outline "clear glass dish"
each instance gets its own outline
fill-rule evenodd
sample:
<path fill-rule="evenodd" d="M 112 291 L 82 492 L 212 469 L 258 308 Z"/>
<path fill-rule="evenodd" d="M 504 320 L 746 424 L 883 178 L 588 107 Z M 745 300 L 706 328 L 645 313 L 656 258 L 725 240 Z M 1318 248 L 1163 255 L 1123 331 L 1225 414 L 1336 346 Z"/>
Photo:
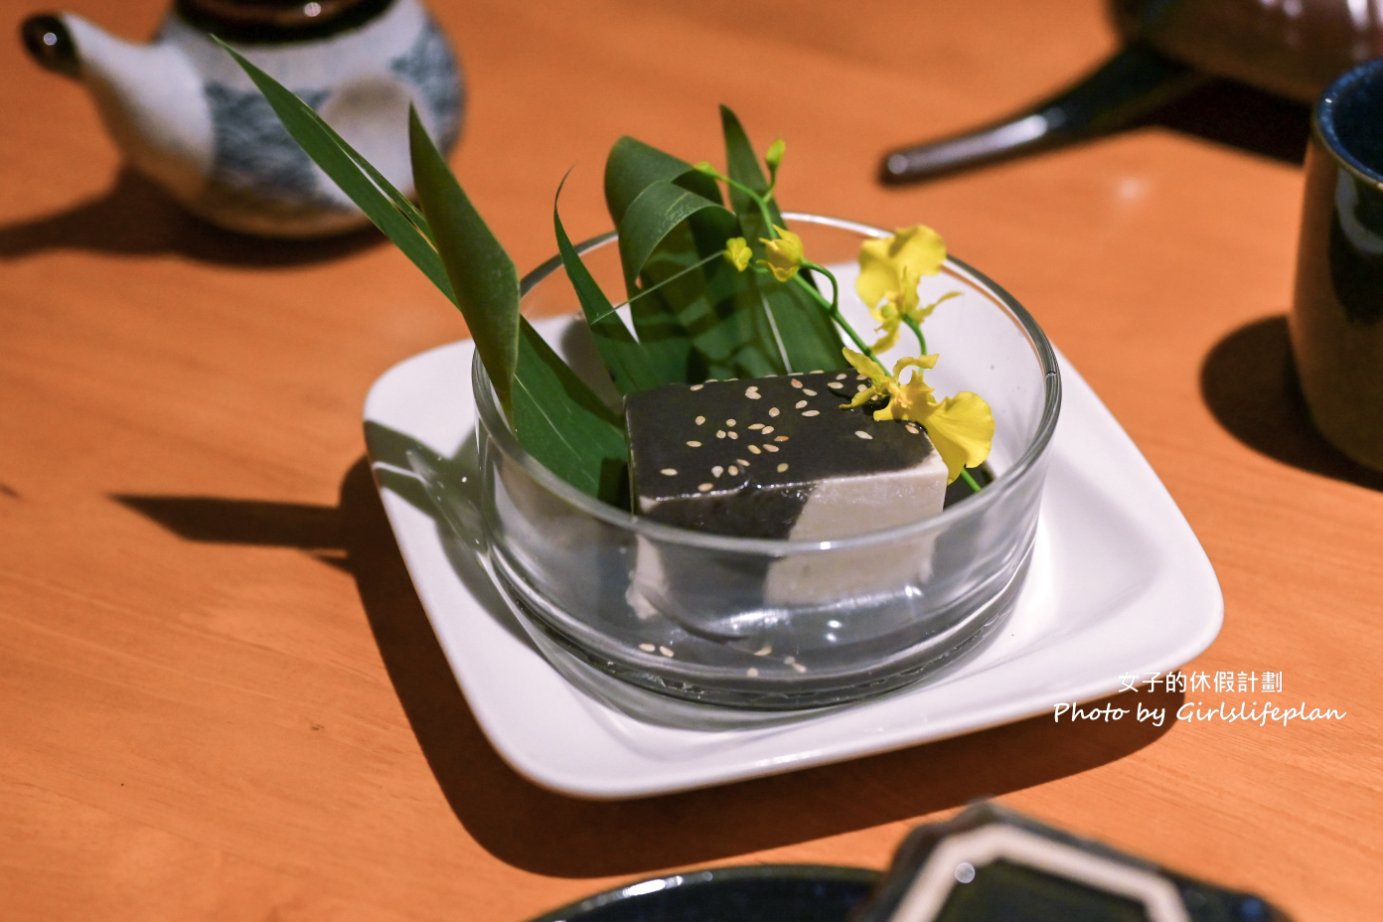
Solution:
<path fill-rule="evenodd" d="M 926 324 L 929 348 L 943 358 L 928 378 L 941 396 L 969 389 L 982 395 L 993 408 L 997 431 L 989 463 L 996 479 L 980 493 L 909 525 L 824 541 L 762 540 L 701 533 L 657 523 L 599 502 L 561 480 L 525 453 L 508 426 L 482 364 L 474 362 L 481 521 L 489 567 L 506 601 L 528 628 L 594 668 L 644 688 L 696 702 L 752 709 L 797 709 L 835 704 L 890 690 L 933 673 L 971 649 L 1010 612 L 1032 547 L 1045 471 L 1044 452 L 1059 416 L 1060 388 L 1055 355 L 1037 323 L 1011 296 L 967 265 L 951 258 L 939 276 L 924 280 L 923 299 L 956 289 L 965 295 L 944 302 Z M 841 281 L 843 311 L 864 331 L 872 324 L 853 294 L 853 264 L 862 238 L 886 236 L 887 231 L 848 221 L 804 214 L 787 215 L 809 258 L 832 267 Z M 578 304 L 558 260 L 551 260 L 523 279 L 523 309 L 529 315 L 572 313 Z M 578 248 L 608 295 L 623 290 L 614 234 L 588 241 Z M 577 323 L 557 347 L 578 371 L 599 367 L 584 327 Z"/>

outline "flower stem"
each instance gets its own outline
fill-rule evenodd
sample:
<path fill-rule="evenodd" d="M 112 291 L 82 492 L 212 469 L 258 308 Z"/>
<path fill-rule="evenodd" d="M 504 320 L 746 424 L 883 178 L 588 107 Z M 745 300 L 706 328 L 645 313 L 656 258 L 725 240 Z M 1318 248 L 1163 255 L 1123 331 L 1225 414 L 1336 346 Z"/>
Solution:
<path fill-rule="evenodd" d="M 773 189 L 771 185 L 766 194 L 761 194 L 752 188 L 736 180 L 722 174 L 707 163 L 697 168 L 700 172 L 724 183 L 729 187 L 738 190 L 750 198 L 758 208 L 765 225 L 770 236 L 777 236 L 776 227 L 767 203 L 773 198 Z"/>
<path fill-rule="evenodd" d="M 839 290 L 838 282 L 833 273 L 819 264 L 804 259 L 802 266 L 807 269 L 820 272 L 829 279 L 832 287 L 832 298 L 828 302 L 817 288 L 799 274 L 793 276 L 793 281 L 811 295 L 826 312 L 829 318 L 841 329 L 845 332 L 861 353 L 871 359 L 886 375 L 889 371 L 878 359 L 871 348 L 859 335 L 850 323 L 845 319 L 838 306 Z"/>
<path fill-rule="evenodd" d="M 767 195 L 762 195 L 750 187 L 728 177 L 720 177 L 729 187 L 739 190 L 750 198 L 757 206 L 768 232 L 771 237 L 778 237 L 775 223 L 767 203 L 772 196 L 771 189 Z"/>
<path fill-rule="evenodd" d="M 975 479 L 968 470 L 962 469 L 960 473 L 960 477 L 972 491 L 972 493 L 977 493 L 981 491 L 982 487 Z"/>
<path fill-rule="evenodd" d="M 832 297 L 828 302 L 817 288 L 799 274 L 793 275 L 793 281 L 811 295 L 826 312 L 830 319 L 845 332 L 861 353 L 871 359 L 887 375 L 888 369 L 877 358 L 870 347 L 860 336 L 839 310 L 839 284 L 834 275 L 822 265 L 803 259 L 802 267 L 821 272 L 829 279 L 832 287 Z M 738 190 L 747 196 L 757 205 L 769 233 L 773 238 L 779 236 L 768 207 L 768 201 L 772 194 L 772 186 L 766 196 L 750 187 L 722 174 L 706 164 L 697 168 L 702 172 L 726 183 L 728 187 Z M 922 336 L 919 327 L 913 322 L 912 327 L 921 342 Z"/>
<path fill-rule="evenodd" d="M 925 337 L 922 331 L 920 323 L 912 317 L 904 314 L 902 319 L 915 335 L 918 341 L 921 355 L 927 355 L 928 351 Z"/>

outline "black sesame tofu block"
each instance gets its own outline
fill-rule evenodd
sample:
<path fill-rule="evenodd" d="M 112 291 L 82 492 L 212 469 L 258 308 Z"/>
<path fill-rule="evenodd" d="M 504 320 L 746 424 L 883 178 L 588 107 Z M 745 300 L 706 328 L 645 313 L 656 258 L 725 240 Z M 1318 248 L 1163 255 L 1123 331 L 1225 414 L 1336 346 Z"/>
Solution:
<path fill-rule="evenodd" d="M 625 407 L 630 443 L 632 489 L 636 512 L 665 523 L 705 532 L 760 538 L 815 540 L 838 538 L 916 521 L 942 511 L 946 488 L 946 468 L 925 432 L 913 423 L 874 421 L 867 410 L 842 408 L 864 383 L 854 372 L 813 372 L 749 380 L 714 381 L 696 385 L 670 385 L 628 396 Z"/>

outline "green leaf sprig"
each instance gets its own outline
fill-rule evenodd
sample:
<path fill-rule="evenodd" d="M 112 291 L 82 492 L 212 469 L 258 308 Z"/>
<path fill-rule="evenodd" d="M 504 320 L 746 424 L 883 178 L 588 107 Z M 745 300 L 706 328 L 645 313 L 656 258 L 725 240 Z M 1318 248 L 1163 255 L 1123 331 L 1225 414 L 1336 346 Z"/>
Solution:
<path fill-rule="evenodd" d="M 415 115 L 410 112 L 410 150 L 421 211 L 324 122 L 313 109 L 232 48 L 223 45 L 267 99 L 289 134 L 379 229 L 460 309 L 502 406 L 520 442 L 533 457 L 563 479 L 597 498 L 616 503 L 622 490 L 619 473 L 628 460 L 627 440 L 619 414 L 606 407 L 519 313 L 519 290 L 515 266 L 469 201 Z"/>
<path fill-rule="evenodd" d="M 874 352 L 839 313 L 839 287 L 831 272 L 804 257 L 774 198 L 785 146 L 778 140 L 765 153 L 763 169 L 737 116 L 721 107 L 727 173 L 690 164 L 631 137 L 617 141 L 604 170 L 606 202 L 617 229 L 626 298 L 615 307 L 583 261 L 560 219 L 560 184 L 553 205 L 553 227 L 560 259 L 614 387 L 623 395 L 670 383 L 694 383 L 713 378 L 759 377 L 798 370 L 864 368 L 879 393 L 887 392 L 895 409 L 949 422 L 974 394 L 935 402 L 919 376 L 905 385 L 873 358 Z M 412 111 L 408 122 L 416 206 L 304 103 L 235 50 L 223 45 L 266 98 L 289 134 L 379 229 L 461 310 L 514 435 L 530 454 L 564 480 L 607 503 L 623 501 L 629 446 L 620 413 L 602 402 L 521 315 L 518 273 Z M 906 306 L 889 323 L 909 326 L 926 352 L 920 328 L 921 308 Z M 755 272 L 742 271 L 752 256 L 745 239 L 758 239 L 765 250 Z M 842 349 L 841 330 L 861 352 Z M 827 299 L 815 279 L 818 274 L 831 284 Z"/>

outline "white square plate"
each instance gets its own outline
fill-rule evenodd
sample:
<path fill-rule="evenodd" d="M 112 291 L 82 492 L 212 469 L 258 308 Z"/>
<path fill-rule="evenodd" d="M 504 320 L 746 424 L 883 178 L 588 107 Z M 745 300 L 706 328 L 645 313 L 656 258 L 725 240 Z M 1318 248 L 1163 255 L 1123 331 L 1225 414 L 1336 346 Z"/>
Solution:
<path fill-rule="evenodd" d="M 1213 570 L 1191 529 L 1149 465 L 1083 379 L 1062 359 L 1063 410 L 1055 435 L 1032 564 L 1015 611 L 978 653 L 934 680 L 857 704 L 813 713 L 771 725 L 709 730 L 649 722 L 610 707 L 568 682 L 531 644 L 493 589 L 476 580 L 481 568 L 457 561 L 461 546 L 432 515 L 386 484 L 398 482 L 400 435 L 446 457 L 455 455 L 475 425 L 470 376 L 473 344 L 462 341 L 417 355 L 392 368 L 375 383 L 364 405 L 368 447 L 382 501 L 417 592 L 466 699 L 491 743 L 515 770 L 542 786 L 573 796 L 602 799 L 650 796 L 835 762 L 950 737 L 1045 713 L 1058 703 L 1092 700 L 1119 691 L 1126 676 L 1169 671 L 1191 660 L 1213 641 L 1222 623 L 1223 599 Z M 566 317 L 536 324 L 549 341 L 558 342 Z"/>

